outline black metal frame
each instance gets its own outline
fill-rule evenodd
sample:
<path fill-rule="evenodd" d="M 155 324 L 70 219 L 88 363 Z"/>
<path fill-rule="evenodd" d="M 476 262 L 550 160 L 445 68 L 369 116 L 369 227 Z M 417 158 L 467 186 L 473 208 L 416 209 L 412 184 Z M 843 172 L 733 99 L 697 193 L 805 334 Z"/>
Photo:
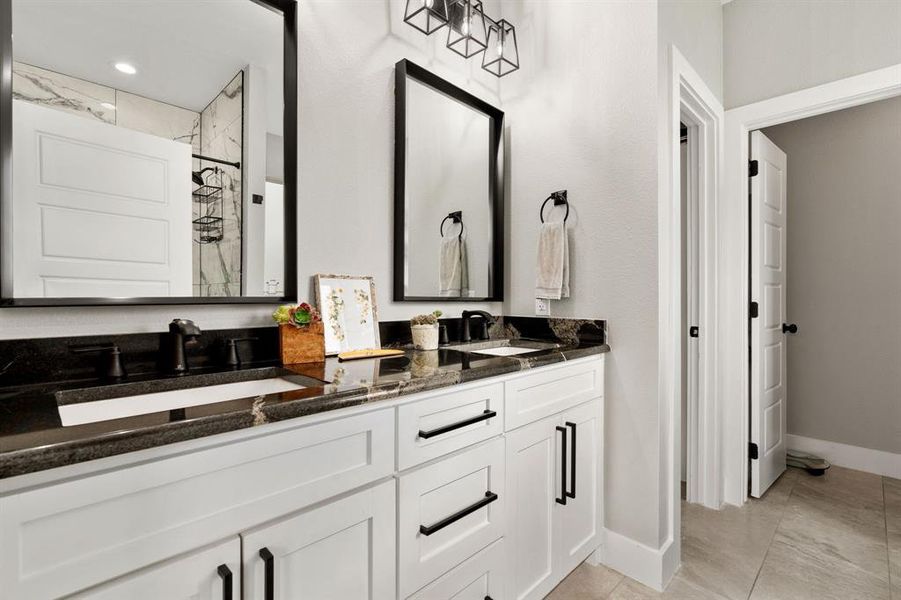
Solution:
<path fill-rule="evenodd" d="M 459 302 L 502 301 L 504 296 L 504 248 L 503 244 L 504 228 L 504 112 L 466 91 L 406 59 L 402 59 L 395 65 L 395 126 L 394 257 L 393 292 L 395 301 L 424 301 Z M 492 241 L 490 255 L 488 296 L 473 297 L 411 296 L 406 294 L 404 288 L 405 252 L 406 130 L 406 82 L 409 77 L 489 117 L 489 204 L 492 215 Z"/>
<path fill-rule="evenodd" d="M 298 65 L 297 46 L 297 0 L 248 0 L 284 15 L 284 25 L 284 120 L 284 201 L 285 251 L 284 296 L 278 297 L 261 296 L 221 297 L 48 298 L 12 298 L 12 282 L 5 279 L 3 275 L 11 270 L 10 257 L 0 255 L 0 307 L 159 305 L 239 304 L 278 304 L 297 300 L 297 128 L 298 118 L 297 101 Z M 0 0 L 0 248 L 2 248 L 3 225 L 11 199 L 12 155 L 12 0 Z"/>

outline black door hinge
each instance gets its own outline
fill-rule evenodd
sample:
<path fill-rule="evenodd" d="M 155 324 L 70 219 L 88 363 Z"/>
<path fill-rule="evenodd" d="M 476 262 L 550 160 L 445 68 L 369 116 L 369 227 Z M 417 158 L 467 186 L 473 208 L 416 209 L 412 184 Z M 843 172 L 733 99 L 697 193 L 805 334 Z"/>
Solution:
<path fill-rule="evenodd" d="M 753 177 L 759 174 L 759 165 L 758 160 L 749 160 L 749 177 Z"/>
<path fill-rule="evenodd" d="M 754 460 L 758 459 L 759 454 L 758 453 L 758 448 L 757 444 L 753 443 L 749 443 L 748 449 L 748 453 L 749 459 L 754 459 Z"/>
<path fill-rule="evenodd" d="M 699 327 L 697 326 L 691 326 L 689 330 L 689 336 L 693 338 L 698 338 L 699 336 Z"/>
<path fill-rule="evenodd" d="M 752 320 L 759 317 L 759 306 L 757 302 L 751 301 L 749 309 L 749 316 Z"/>

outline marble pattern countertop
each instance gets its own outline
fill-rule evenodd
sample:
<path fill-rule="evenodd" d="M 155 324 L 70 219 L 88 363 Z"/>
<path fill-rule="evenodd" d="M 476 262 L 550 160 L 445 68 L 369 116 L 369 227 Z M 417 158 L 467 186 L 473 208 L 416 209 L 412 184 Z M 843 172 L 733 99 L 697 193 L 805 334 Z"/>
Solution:
<path fill-rule="evenodd" d="M 547 339 L 530 347 L 543 349 L 519 356 L 499 357 L 477 354 L 459 349 L 442 349 L 424 352 L 405 349 L 403 356 L 342 362 L 330 357 L 323 363 L 283 367 L 256 365 L 236 371 L 210 371 L 178 378 L 148 378 L 122 384 L 89 388 L 83 383 L 66 383 L 49 386 L 26 385 L 0 389 L 0 478 L 6 478 L 130 452 L 344 408 L 375 403 L 422 391 L 430 390 L 608 352 L 610 347 L 596 340 L 582 341 L 570 337 L 557 340 L 557 347 L 547 348 Z M 272 377 L 287 376 L 308 387 L 297 390 L 92 423 L 63 427 L 57 405 L 64 401 L 87 401 L 174 389 Z M 529 340 L 515 339 L 514 346 L 528 346 Z"/>

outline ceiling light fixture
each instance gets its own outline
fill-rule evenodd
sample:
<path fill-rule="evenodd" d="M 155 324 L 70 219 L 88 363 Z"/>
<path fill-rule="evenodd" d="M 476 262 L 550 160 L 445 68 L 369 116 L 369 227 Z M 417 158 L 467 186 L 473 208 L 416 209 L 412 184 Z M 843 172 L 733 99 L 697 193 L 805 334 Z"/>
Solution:
<path fill-rule="evenodd" d="M 483 55 L 482 68 L 499 78 L 519 69 L 519 60 L 515 29 L 511 24 L 502 18 L 498 22 L 490 25 L 488 35 L 488 46 Z"/>
<path fill-rule="evenodd" d="M 124 62 L 118 62 L 113 65 L 115 69 L 121 72 L 129 75 L 133 75 L 137 73 L 137 69 L 132 65 L 128 63 Z"/>
<path fill-rule="evenodd" d="M 440 29 L 448 23 L 448 0 L 407 0 L 404 19 L 405 22 L 423 33 L 429 35 Z"/>
<path fill-rule="evenodd" d="M 480 0 L 453 0 L 449 7 L 449 27 L 447 43 L 447 47 L 465 58 L 469 58 L 485 50 L 487 46 L 487 38 L 488 32 L 486 20 Z"/>
<path fill-rule="evenodd" d="M 496 21 L 484 13 L 482 0 L 407 0 L 403 21 L 428 36 L 448 24 L 447 47 L 465 58 L 470 58 L 484 52 L 482 60 L 482 69 L 500 78 L 520 68 L 517 40 L 514 26 L 504 19 Z"/>

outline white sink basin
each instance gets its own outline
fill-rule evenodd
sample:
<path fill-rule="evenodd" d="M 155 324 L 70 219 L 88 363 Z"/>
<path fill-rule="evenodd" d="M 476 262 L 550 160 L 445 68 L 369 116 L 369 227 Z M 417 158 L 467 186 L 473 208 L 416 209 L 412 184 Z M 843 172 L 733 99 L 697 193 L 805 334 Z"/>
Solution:
<path fill-rule="evenodd" d="M 77 425 L 208 404 L 300 389 L 305 386 L 280 378 L 264 379 L 138 395 L 112 399 L 82 402 L 58 406 L 63 426 Z"/>
<path fill-rule="evenodd" d="M 501 347 L 471 351 L 474 354 L 479 354 L 495 356 L 511 356 L 515 355 L 539 352 L 544 349 L 538 348 L 530 348 L 510 346 Z"/>

